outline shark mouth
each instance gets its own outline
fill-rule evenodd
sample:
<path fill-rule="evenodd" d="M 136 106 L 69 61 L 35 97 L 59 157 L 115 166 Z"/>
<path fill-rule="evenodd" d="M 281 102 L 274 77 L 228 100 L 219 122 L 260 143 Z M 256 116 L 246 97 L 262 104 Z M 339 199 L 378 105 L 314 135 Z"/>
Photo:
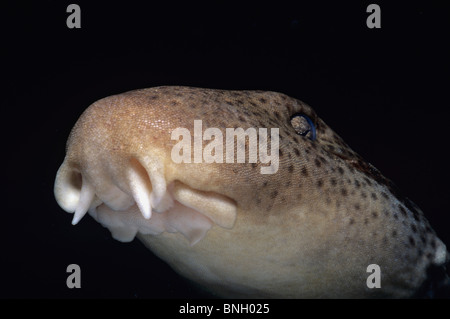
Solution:
<path fill-rule="evenodd" d="M 83 170 L 66 159 L 59 169 L 56 177 L 54 191 L 57 202 L 65 211 L 74 214 L 72 224 L 75 225 L 88 213 L 98 222 L 110 230 L 113 238 L 122 242 L 131 242 L 138 233 L 146 235 L 158 235 L 164 232 L 174 233 L 179 232 L 188 240 L 190 245 L 194 245 L 200 241 L 214 224 L 224 228 L 231 229 L 236 221 L 236 204 L 232 199 L 217 193 L 198 190 L 176 180 L 167 185 L 163 172 L 162 165 L 158 165 L 159 161 L 132 158 L 126 164 L 113 168 L 106 169 Z"/>

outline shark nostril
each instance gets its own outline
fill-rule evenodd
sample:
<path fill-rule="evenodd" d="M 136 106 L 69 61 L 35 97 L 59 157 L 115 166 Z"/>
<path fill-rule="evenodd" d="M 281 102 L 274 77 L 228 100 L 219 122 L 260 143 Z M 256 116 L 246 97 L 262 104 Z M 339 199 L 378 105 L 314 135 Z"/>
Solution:
<path fill-rule="evenodd" d="M 58 203 L 65 211 L 70 212 L 74 212 L 77 206 L 80 199 L 81 192 L 82 186 L 82 177 L 81 173 L 77 170 L 71 167 L 67 163 L 63 163 L 59 169 L 55 180 L 54 191 L 55 197 Z"/>
<path fill-rule="evenodd" d="M 81 192 L 82 184 L 82 174 L 77 171 L 71 171 L 71 172 L 68 177 L 68 181 L 73 188 L 76 189 Z"/>

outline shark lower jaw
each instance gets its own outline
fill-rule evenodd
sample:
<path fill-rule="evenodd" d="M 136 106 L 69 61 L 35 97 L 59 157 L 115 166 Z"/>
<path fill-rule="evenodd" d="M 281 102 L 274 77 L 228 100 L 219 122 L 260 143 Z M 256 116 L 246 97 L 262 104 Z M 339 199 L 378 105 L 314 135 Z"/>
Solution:
<path fill-rule="evenodd" d="M 200 241 L 214 224 L 229 229 L 233 227 L 236 219 L 237 206 L 235 201 L 226 196 L 213 192 L 208 192 L 195 189 L 178 180 L 172 181 L 167 185 L 162 169 L 158 169 L 158 165 L 147 164 L 152 161 L 140 161 L 136 159 L 132 159 L 123 171 L 117 172 L 111 169 L 107 170 L 96 169 L 95 173 L 107 171 L 112 172 L 109 176 L 98 176 L 94 173 L 72 168 L 65 161 L 58 172 L 55 184 L 55 196 L 60 206 L 68 212 L 74 214 L 72 224 L 76 225 L 88 213 L 98 222 L 110 230 L 113 238 L 123 242 L 128 242 L 133 240 L 137 233 L 152 235 L 157 235 L 163 232 L 181 232 L 192 246 Z"/>

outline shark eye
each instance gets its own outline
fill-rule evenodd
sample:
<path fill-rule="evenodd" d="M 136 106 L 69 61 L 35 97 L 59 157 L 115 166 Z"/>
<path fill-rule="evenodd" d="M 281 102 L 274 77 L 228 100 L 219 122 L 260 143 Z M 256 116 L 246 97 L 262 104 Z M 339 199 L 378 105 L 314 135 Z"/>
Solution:
<path fill-rule="evenodd" d="M 308 138 L 313 141 L 316 139 L 316 129 L 314 124 L 312 120 L 307 116 L 303 114 L 297 113 L 298 114 L 294 114 L 291 118 L 291 124 L 297 134 Z"/>

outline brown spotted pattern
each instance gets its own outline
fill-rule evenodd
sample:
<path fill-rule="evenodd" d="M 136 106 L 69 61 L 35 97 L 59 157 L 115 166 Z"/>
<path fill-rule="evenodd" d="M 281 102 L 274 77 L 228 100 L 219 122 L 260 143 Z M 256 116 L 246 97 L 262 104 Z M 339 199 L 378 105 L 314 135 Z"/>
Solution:
<path fill-rule="evenodd" d="M 448 257 L 445 246 L 437 237 L 420 209 L 396 190 L 395 185 L 356 153 L 305 103 L 280 93 L 257 91 L 232 91 L 168 86 L 133 91 L 106 98 L 95 103 L 84 113 L 72 132 L 69 143 L 76 152 L 83 152 L 88 146 L 106 154 L 112 150 L 120 150 L 129 157 L 143 149 L 150 153 L 154 149 L 166 153 L 166 178 L 168 183 L 177 179 L 193 188 L 214 192 L 227 196 L 238 204 L 238 216 L 236 224 L 230 231 L 214 227 L 203 240 L 193 247 L 188 247 L 175 235 L 145 236 L 141 238 L 156 254 L 168 262 L 175 270 L 209 288 L 220 295 L 237 297 L 408 297 L 413 295 L 427 278 L 426 273 L 429 267 L 443 265 Z M 203 130 L 209 127 L 219 128 L 225 133 L 225 128 L 280 128 L 279 169 L 277 173 L 265 175 L 260 173 L 261 163 L 201 164 L 174 164 L 170 159 L 170 150 L 176 142 L 170 139 L 170 134 L 176 127 L 184 127 L 193 132 L 193 120 L 203 120 Z M 315 141 L 297 134 L 291 124 L 291 117 L 296 114 L 305 114 L 315 123 L 317 137 Z M 379 264 L 382 272 L 382 289 L 371 290 L 366 287 L 366 267 L 370 264 Z"/>

